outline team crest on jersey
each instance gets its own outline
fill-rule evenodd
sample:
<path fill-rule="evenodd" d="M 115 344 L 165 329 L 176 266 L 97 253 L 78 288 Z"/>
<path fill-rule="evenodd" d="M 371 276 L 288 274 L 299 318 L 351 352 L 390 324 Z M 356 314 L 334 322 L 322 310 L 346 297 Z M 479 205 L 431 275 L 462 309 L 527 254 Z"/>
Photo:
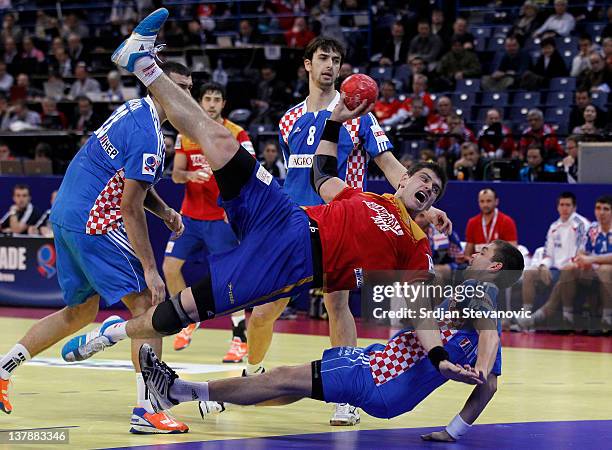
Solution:
<path fill-rule="evenodd" d="M 399 236 L 405 235 L 400 224 L 396 217 L 392 214 L 385 208 L 377 203 L 373 202 L 364 201 L 367 207 L 376 212 L 376 215 L 371 217 L 375 224 L 384 232 L 390 231 Z"/>
<path fill-rule="evenodd" d="M 205 168 L 210 167 L 204 155 L 200 153 L 196 154 L 192 154 L 190 155 L 191 163 L 192 163 L 194 167 Z"/>
<path fill-rule="evenodd" d="M 142 175 L 149 175 L 154 176 L 158 167 L 161 163 L 161 160 L 158 155 L 154 154 L 147 153 L 143 154 Z"/>

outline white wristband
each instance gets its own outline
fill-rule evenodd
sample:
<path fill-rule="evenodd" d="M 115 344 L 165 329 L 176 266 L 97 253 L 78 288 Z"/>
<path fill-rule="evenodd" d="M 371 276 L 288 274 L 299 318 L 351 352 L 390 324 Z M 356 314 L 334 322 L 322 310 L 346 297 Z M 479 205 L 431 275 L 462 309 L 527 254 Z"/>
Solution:
<path fill-rule="evenodd" d="M 468 432 L 472 425 L 468 424 L 463 420 L 459 414 L 457 414 L 446 427 L 446 431 L 453 439 L 457 440 L 461 437 Z"/>

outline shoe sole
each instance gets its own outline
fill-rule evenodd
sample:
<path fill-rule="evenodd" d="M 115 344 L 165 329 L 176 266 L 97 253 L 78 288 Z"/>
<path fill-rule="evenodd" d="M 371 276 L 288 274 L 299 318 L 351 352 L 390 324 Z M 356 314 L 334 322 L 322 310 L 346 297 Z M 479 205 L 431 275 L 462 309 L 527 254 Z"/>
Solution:
<path fill-rule="evenodd" d="M 359 418 L 354 421 L 344 420 L 338 420 L 330 419 L 330 425 L 333 426 L 354 426 L 360 423 L 360 419 Z"/>
<path fill-rule="evenodd" d="M 223 359 L 222 362 L 225 363 L 242 363 L 244 361 L 245 357 L 244 357 L 239 360 L 235 360 Z"/>
<path fill-rule="evenodd" d="M 9 410 L 5 409 L 4 405 L 1 402 L 0 404 L 0 410 L 7 414 L 11 414 L 12 410 L 13 409 Z"/>
<path fill-rule="evenodd" d="M 190 430 L 160 430 L 153 427 L 142 426 L 138 425 L 132 425 L 129 431 L 130 433 L 135 434 L 143 435 L 150 434 L 183 434 L 188 432 Z"/>

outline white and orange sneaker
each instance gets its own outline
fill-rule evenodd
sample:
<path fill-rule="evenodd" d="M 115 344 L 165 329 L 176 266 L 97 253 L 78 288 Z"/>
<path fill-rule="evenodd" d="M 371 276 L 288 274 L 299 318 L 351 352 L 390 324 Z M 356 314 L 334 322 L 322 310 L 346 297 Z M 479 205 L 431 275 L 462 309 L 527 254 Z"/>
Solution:
<path fill-rule="evenodd" d="M 186 327 L 179 332 L 176 336 L 174 340 L 174 350 L 177 351 L 183 350 L 189 346 L 192 340 L 192 336 L 199 324 L 195 323 L 196 324 L 191 324 Z"/>
<path fill-rule="evenodd" d="M 12 411 L 12 406 L 9 400 L 8 393 L 10 380 L 5 380 L 0 377 L 0 409 L 7 414 L 10 414 Z"/>
<path fill-rule="evenodd" d="M 130 424 L 131 424 L 130 432 L 136 434 L 174 434 L 185 433 L 189 431 L 189 429 L 187 425 L 177 420 L 164 411 L 157 413 L 149 413 L 143 408 L 134 408 Z"/>
<path fill-rule="evenodd" d="M 248 347 L 247 343 L 243 343 L 239 337 L 234 337 L 231 342 L 230 348 L 226 354 L 223 358 L 223 363 L 241 363 L 248 354 Z"/>

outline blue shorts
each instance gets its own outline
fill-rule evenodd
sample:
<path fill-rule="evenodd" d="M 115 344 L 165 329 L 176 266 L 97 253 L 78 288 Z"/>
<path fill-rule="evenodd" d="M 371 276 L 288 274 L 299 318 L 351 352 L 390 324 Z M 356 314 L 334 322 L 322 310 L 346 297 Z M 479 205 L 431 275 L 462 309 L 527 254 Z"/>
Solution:
<path fill-rule="evenodd" d="M 84 303 L 88 298 L 97 293 L 103 298 L 106 306 L 117 303 L 126 295 L 143 291 L 146 287 L 143 270 L 140 262 L 130 244 L 123 226 L 104 235 L 91 235 L 66 229 L 53 223 L 54 240 L 57 256 L 58 279 L 66 306 L 74 306 Z"/>
<path fill-rule="evenodd" d="M 185 228 L 184 232 L 180 237 L 176 238 L 173 232 L 166 246 L 165 256 L 168 256 L 183 260 L 193 259 L 205 253 L 212 254 L 225 252 L 237 246 L 238 242 L 230 225 L 222 220 L 208 221 L 195 219 L 183 216 L 183 221 Z"/>
<path fill-rule="evenodd" d="M 228 252 L 209 256 L 212 290 L 217 315 L 224 314 L 298 294 L 311 288 L 313 283 L 313 260 L 308 215 L 292 201 L 273 178 L 260 164 L 256 163 L 250 179 L 242 188 L 240 194 L 230 201 L 222 203 L 234 231 L 241 244 Z"/>

